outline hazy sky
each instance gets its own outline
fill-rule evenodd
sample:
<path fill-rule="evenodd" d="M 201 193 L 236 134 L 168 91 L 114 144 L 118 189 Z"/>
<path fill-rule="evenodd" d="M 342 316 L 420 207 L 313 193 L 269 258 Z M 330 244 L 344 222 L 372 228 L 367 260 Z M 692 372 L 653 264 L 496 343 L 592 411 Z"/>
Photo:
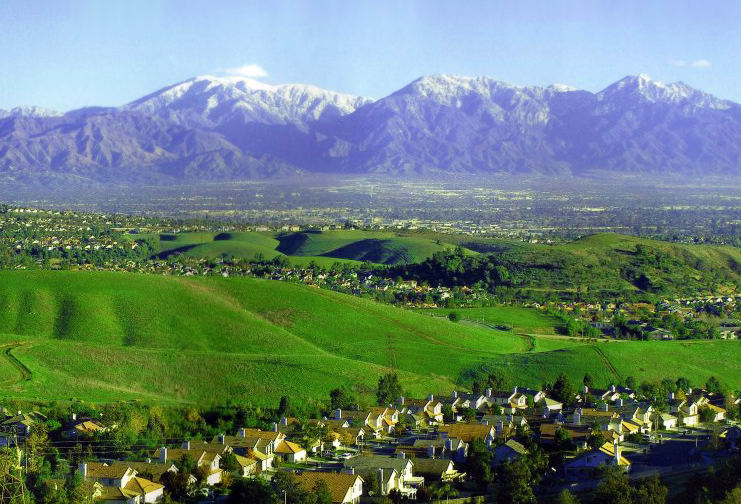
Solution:
<path fill-rule="evenodd" d="M 63 111 L 87 105 L 120 105 L 165 86 L 199 75 L 237 73 L 259 76 L 268 83 L 304 82 L 339 91 L 380 98 L 424 74 L 488 75 L 518 85 L 546 85 L 560 82 L 595 92 L 625 75 L 643 73 L 666 82 L 681 80 L 720 97 L 741 102 L 741 2 L 676 0 L 639 1 L 613 0 L 412 1 L 408 0 L 329 1 L 313 0 L 270 1 L 107 0 L 2 0 L 0 7 L 0 109 L 31 104 Z"/>

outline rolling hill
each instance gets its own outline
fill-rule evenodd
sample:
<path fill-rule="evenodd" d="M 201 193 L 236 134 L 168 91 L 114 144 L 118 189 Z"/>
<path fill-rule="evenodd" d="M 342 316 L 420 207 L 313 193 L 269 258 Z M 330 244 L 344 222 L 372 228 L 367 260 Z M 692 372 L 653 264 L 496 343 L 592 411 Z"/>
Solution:
<path fill-rule="evenodd" d="M 159 235 L 160 259 L 180 254 L 187 257 L 212 258 L 223 256 L 253 259 L 257 253 L 268 259 L 278 256 L 287 256 L 293 264 L 305 265 L 312 261 L 326 268 L 336 261 L 356 264 L 360 262 L 395 265 L 421 262 L 439 251 L 452 250 L 456 245 L 440 241 L 446 237 L 429 234 L 417 234 L 403 235 L 398 233 L 351 230 L 332 231 L 309 231 L 278 235 L 276 239 L 270 233 L 248 232 L 216 233 L 187 233 Z M 466 250 L 471 254 L 477 253 Z"/>
<path fill-rule="evenodd" d="M 677 342 L 584 345 L 577 341 L 541 337 L 533 347 L 529 338 L 468 324 L 456 324 L 439 317 L 431 317 L 353 297 L 294 284 L 244 278 L 194 278 L 96 272 L 7 271 L 0 273 L 0 345 L 7 350 L 0 361 L 0 377 L 5 395 L 39 399 L 103 401 L 129 399 L 206 403 L 233 400 L 273 405 L 282 394 L 304 399 L 325 398 L 330 389 L 342 385 L 355 388 L 362 396 L 371 397 L 377 378 L 394 366 L 409 394 L 448 393 L 453 387 L 470 385 L 471 377 L 482 370 L 499 369 L 518 383 L 535 386 L 565 369 L 577 382 L 588 369 L 602 384 L 631 374 L 639 379 L 681 375 L 700 381 L 714 374 L 730 383 L 740 375 L 741 344 L 734 341 L 688 345 Z M 661 365 L 648 365 L 646 358 Z"/>

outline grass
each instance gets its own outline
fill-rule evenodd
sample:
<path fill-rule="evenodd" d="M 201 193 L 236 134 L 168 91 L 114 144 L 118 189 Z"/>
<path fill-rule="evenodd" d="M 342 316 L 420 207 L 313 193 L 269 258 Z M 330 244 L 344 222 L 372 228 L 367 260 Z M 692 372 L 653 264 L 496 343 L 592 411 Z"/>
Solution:
<path fill-rule="evenodd" d="M 18 396 L 63 399 L 73 396 L 88 400 L 107 400 L 113 397 L 165 397 L 196 402 L 240 397 L 255 402 L 274 401 L 289 390 L 302 397 L 325 397 L 330 389 L 343 384 L 370 390 L 379 376 L 393 364 L 413 390 L 449 390 L 464 369 L 498 353 L 523 351 L 523 339 L 507 333 L 460 325 L 357 298 L 298 285 L 250 278 L 185 278 L 118 273 L 37 271 L 0 273 L 0 331 L 6 340 L 27 342 L 12 353 L 34 373 L 31 381 L 15 383 L 9 392 Z"/>
<path fill-rule="evenodd" d="M 521 333 L 550 335 L 559 334 L 559 330 L 562 324 L 558 319 L 534 308 L 528 308 L 508 306 L 498 306 L 494 307 L 449 309 L 421 310 L 435 315 L 446 316 L 452 312 L 459 313 L 464 319 L 468 319 L 493 326 L 503 326 L 510 327 L 513 332 Z"/>
<path fill-rule="evenodd" d="M 327 398 L 331 389 L 345 384 L 369 399 L 379 376 L 394 367 L 409 395 L 448 394 L 455 386 L 469 386 L 474 374 L 494 369 L 505 373 L 513 383 L 536 386 L 564 371 L 578 384 L 587 371 L 603 386 L 632 374 L 637 380 L 684 376 L 699 384 L 715 374 L 723 383 L 738 387 L 741 374 L 741 342 L 619 342 L 591 345 L 546 334 L 553 321 L 536 312 L 508 307 L 481 310 L 492 320 L 517 318 L 516 327 L 532 330 L 532 336 L 499 331 L 466 322 L 456 323 L 346 295 L 295 284 L 247 278 L 153 276 L 128 273 L 52 271 L 0 271 L 0 346 L 13 343 L 12 355 L 31 371 L 31 379 L 25 381 L 9 359 L 0 359 L 0 381 L 5 395 L 36 399 L 103 401 L 131 399 L 200 403 L 223 402 L 228 399 L 274 405 L 283 394 L 302 399 Z"/>
<path fill-rule="evenodd" d="M 302 232 L 279 236 L 280 243 L 278 250 L 290 256 L 321 256 L 385 264 L 407 264 L 421 262 L 436 252 L 454 248 L 452 244 L 421 234 L 404 235 L 391 232 L 347 230 L 339 231 L 313 232 Z"/>

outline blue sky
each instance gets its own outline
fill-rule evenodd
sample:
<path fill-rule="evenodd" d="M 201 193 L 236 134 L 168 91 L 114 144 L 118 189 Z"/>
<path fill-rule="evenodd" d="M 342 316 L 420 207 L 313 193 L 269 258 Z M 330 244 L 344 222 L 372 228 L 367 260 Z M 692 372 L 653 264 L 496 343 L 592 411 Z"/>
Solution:
<path fill-rule="evenodd" d="M 390 1 L 292 1 L 87 0 L 4 0 L 0 5 L 0 109 L 23 105 L 37 105 L 62 111 L 88 105 L 120 105 L 168 85 L 197 75 L 234 73 L 236 68 L 248 74 L 266 73 L 261 79 L 270 83 L 302 82 L 349 93 L 380 98 L 425 74 L 486 75 L 518 85 L 564 83 L 595 92 L 628 74 L 645 73 L 665 83 L 680 80 L 723 98 L 741 101 L 741 2 L 707 0 L 703 2 L 566 0 L 461 1 L 457 2 L 400 0 Z"/>

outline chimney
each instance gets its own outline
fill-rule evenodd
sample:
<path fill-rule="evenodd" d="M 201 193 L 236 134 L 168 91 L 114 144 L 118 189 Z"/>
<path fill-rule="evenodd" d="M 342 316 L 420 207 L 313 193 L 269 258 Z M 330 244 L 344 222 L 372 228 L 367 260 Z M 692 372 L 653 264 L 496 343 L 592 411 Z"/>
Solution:
<path fill-rule="evenodd" d="M 152 459 L 151 458 L 147 458 L 146 460 L 145 458 L 145 462 L 148 464 L 151 464 L 152 463 Z"/>
<path fill-rule="evenodd" d="M 514 388 L 513 386 L 512 393 L 512 394 L 516 394 L 517 392 L 517 386 L 515 386 Z"/>
<path fill-rule="evenodd" d="M 621 398 L 616 401 L 617 406 L 623 406 L 624 404 L 624 400 Z"/>
<path fill-rule="evenodd" d="M 583 392 L 585 395 L 588 394 L 589 391 L 589 387 L 586 385 L 584 385 L 583 390 Z"/>
<path fill-rule="evenodd" d="M 451 395 L 452 398 L 455 399 L 458 397 L 457 391 L 454 390 Z"/>
<path fill-rule="evenodd" d="M 87 463 L 82 461 L 79 465 L 79 471 L 81 475 L 83 481 L 87 479 Z"/>
<path fill-rule="evenodd" d="M 76 413 L 72 413 L 71 418 L 72 421 L 76 421 L 77 420 L 77 416 Z"/>
<path fill-rule="evenodd" d="M 430 394 L 427 399 L 429 400 L 427 401 L 433 401 L 434 399 L 434 395 L 432 394 Z"/>
<path fill-rule="evenodd" d="M 224 443 L 225 445 L 225 435 L 224 433 L 220 433 L 218 437 L 218 443 L 223 445 Z"/>
<path fill-rule="evenodd" d="M 672 392 L 669 394 L 669 398 L 670 400 L 674 400 L 675 398 L 675 394 L 676 393 Z"/>
<path fill-rule="evenodd" d="M 353 467 L 349 467 L 351 468 L 346 468 L 342 470 L 343 473 L 348 474 L 354 475 L 355 473 L 355 468 Z"/>
<path fill-rule="evenodd" d="M 377 468 L 377 475 L 379 482 L 379 492 L 382 496 L 385 492 L 384 481 L 384 470 L 383 468 L 379 468 L 378 470 Z"/>
<path fill-rule="evenodd" d="M 453 443 L 452 439 L 448 438 L 445 441 L 445 449 L 449 451 L 452 450 L 453 444 Z"/>
<path fill-rule="evenodd" d="M 613 385 L 611 385 L 610 390 L 612 392 L 616 392 L 616 387 L 613 383 Z"/>
<path fill-rule="evenodd" d="M 492 390 L 491 388 L 487 388 L 485 391 L 485 394 L 487 398 L 490 398 L 492 395 Z"/>
<path fill-rule="evenodd" d="M 167 461 L 167 448 L 163 446 L 163 447 L 160 448 L 159 457 L 159 462 L 162 463 L 166 463 Z"/>
<path fill-rule="evenodd" d="M 287 417 L 283 417 L 282 419 L 281 417 L 280 424 L 281 426 L 286 427 L 288 424 L 288 419 Z"/>
<path fill-rule="evenodd" d="M 240 428 L 238 432 L 238 436 L 244 438 L 246 437 L 246 429 L 244 428 Z"/>
<path fill-rule="evenodd" d="M 342 419 L 342 411 L 340 408 L 333 410 L 334 418 L 335 420 L 339 420 Z"/>
<path fill-rule="evenodd" d="M 404 459 L 406 458 L 405 452 L 401 451 L 397 453 L 397 458 Z"/>
<path fill-rule="evenodd" d="M 606 402 L 602 404 L 601 409 L 601 410 L 605 412 L 609 411 L 609 406 Z"/>
<path fill-rule="evenodd" d="M 620 461 L 621 455 L 621 448 L 617 440 L 615 440 L 613 445 L 614 449 L 614 461 L 616 466 L 618 466 Z"/>
<path fill-rule="evenodd" d="M 187 441 L 182 444 L 182 449 L 185 450 L 190 450 L 190 441 Z"/>
<path fill-rule="evenodd" d="M 273 422 L 272 425 L 272 431 L 274 432 L 278 432 L 278 424 L 275 422 Z"/>
<path fill-rule="evenodd" d="M 573 416 L 573 424 L 576 425 L 580 425 L 581 423 L 581 416 L 582 412 L 581 408 L 577 408 L 574 413 Z"/>
<path fill-rule="evenodd" d="M 496 425 L 496 433 L 499 435 L 501 435 L 503 431 L 503 427 L 504 425 L 502 421 L 500 420 L 499 420 Z"/>
<path fill-rule="evenodd" d="M 404 396 L 400 396 L 397 401 L 397 404 L 401 406 L 403 406 L 405 404 L 405 400 Z"/>
<path fill-rule="evenodd" d="M 431 459 L 434 459 L 435 457 L 435 446 L 433 445 L 429 445 L 427 448 L 427 457 Z"/>

